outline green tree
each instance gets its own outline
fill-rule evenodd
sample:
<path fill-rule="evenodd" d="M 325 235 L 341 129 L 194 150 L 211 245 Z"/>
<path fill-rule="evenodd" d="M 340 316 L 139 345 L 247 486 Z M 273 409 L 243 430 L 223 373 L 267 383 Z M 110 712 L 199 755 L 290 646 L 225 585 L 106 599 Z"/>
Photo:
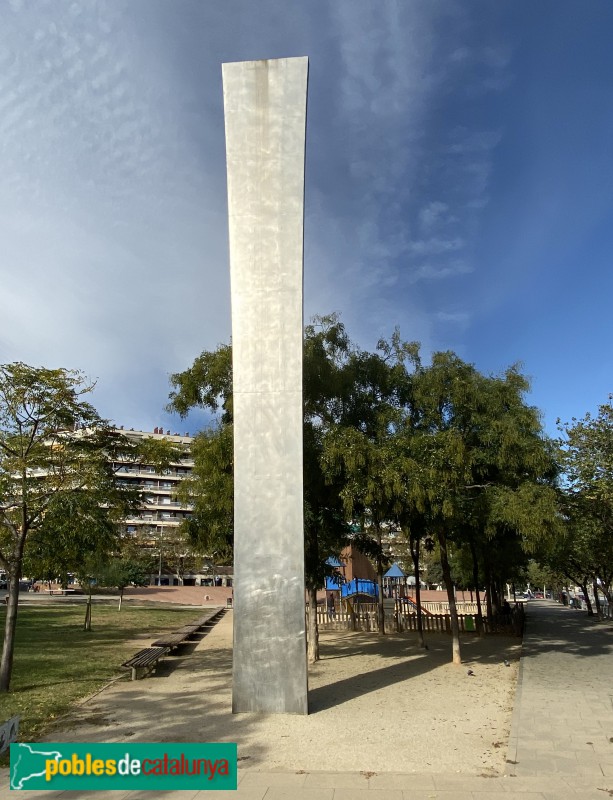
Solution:
<path fill-rule="evenodd" d="M 608 402 L 600 406 L 596 417 L 588 413 L 582 420 L 573 419 L 571 424 L 558 422 L 562 437 L 560 444 L 564 451 L 564 466 L 569 486 L 575 489 L 580 488 L 589 492 L 590 496 L 596 497 L 613 505 L 613 395 L 611 395 Z"/>
<path fill-rule="evenodd" d="M 367 539 L 366 550 L 375 560 L 379 587 L 378 610 L 378 630 L 382 635 L 385 631 L 383 592 L 383 571 L 388 562 L 383 550 L 383 533 L 391 524 L 401 520 L 409 497 L 413 500 L 415 464 L 399 444 L 399 426 L 410 396 L 410 377 L 409 370 L 418 360 L 418 344 L 401 342 L 399 332 L 395 331 L 390 341 L 379 340 L 375 354 L 354 347 L 348 348 L 342 374 L 346 389 L 341 395 L 342 403 L 324 438 L 324 467 L 328 480 L 336 480 L 347 517 L 360 520 L 363 533 Z"/>
<path fill-rule="evenodd" d="M 337 482 L 323 479 L 322 460 L 325 433 L 335 424 L 342 413 L 360 414 L 360 408 L 369 409 L 363 397 L 356 392 L 347 366 L 352 347 L 343 326 L 335 316 L 317 318 L 305 330 L 303 365 L 304 385 L 304 521 L 306 584 L 309 597 L 308 640 L 310 661 L 318 659 L 318 639 L 316 621 L 316 592 L 331 569 L 325 565 L 329 556 L 338 555 L 348 540 L 349 533 Z M 194 468 L 192 480 L 184 483 L 186 495 L 194 505 L 193 517 L 185 526 L 192 541 L 199 544 L 206 553 L 219 552 L 226 553 L 233 543 L 232 398 L 231 347 L 222 344 L 216 351 L 202 353 L 188 370 L 171 376 L 172 389 L 169 409 L 184 415 L 193 407 L 200 407 L 212 413 L 217 421 L 211 428 L 198 434 L 194 443 Z"/>
<path fill-rule="evenodd" d="M 609 401 L 599 407 L 596 417 L 588 414 L 581 420 L 572 419 L 572 423 L 558 424 L 562 435 L 560 443 L 566 480 L 565 493 L 566 497 L 565 506 L 574 544 L 573 548 L 575 560 L 580 558 L 586 560 L 580 571 L 593 577 L 594 591 L 597 599 L 599 587 L 611 604 L 613 598 L 611 592 L 613 577 L 613 405 L 609 396 Z"/>
<path fill-rule="evenodd" d="M 32 530 L 24 552 L 24 566 L 25 574 L 51 581 L 58 579 L 66 586 L 69 574 L 76 573 L 82 563 L 96 557 L 103 557 L 117 549 L 120 535 L 124 527 L 122 520 L 136 509 L 137 494 L 126 491 L 115 482 L 113 473 L 105 475 L 104 485 L 91 488 L 84 486 L 71 491 L 58 492 L 51 500 L 39 526 Z"/>
<path fill-rule="evenodd" d="M 132 559 L 117 555 L 99 566 L 94 576 L 100 586 L 117 588 L 119 592 L 119 602 L 118 609 L 121 611 L 124 591 L 127 586 L 145 586 L 149 584 L 149 573 L 144 563 L 139 559 Z"/>
<path fill-rule="evenodd" d="M 34 533 L 43 528 L 47 514 L 58 514 L 62 503 L 88 492 L 112 505 L 118 497 L 109 457 L 118 457 L 131 446 L 105 422 L 85 398 L 94 388 L 79 372 L 60 369 L 34 368 L 21 363 L 0 366 L 0 562 L 10 580 L 0 675 L 0 691 L 9 691 L 14 649 L 14 640 L 18 609 L 19 580 L 22 575 L 27 543 Z"/>
<path fill-rule="evenodd" d="M 192 450 L 194 466 L 190 477 L 181 482 L 178 493 L 182 501 L 191 504 L 193 510 L 190 518 L 183 521 L 181 527 L 192 546 L 218 563 L 227 560 L 232 552 L 234 507 L 233 484 L 233 425 L 229 422 L 218 424 L 200 433 L 194 438 Z"/>
<path fill-rule="evenodd" d="M 537 412 L 525 403 L 524 396 L 529 384 L 514 367 L 500 377 L 484 376 L 452 353 L 434 353 L 430 367 L 418 364 L 411 381 L 411 402 L 405 417 L 403 444 L 409 457 L 418 467 L 413 474 L 421 488 L 407 508 L 413 514 L 422 515 L 421 531 L 438 541 L 442 572 L 447 589 L 452 623 L 452 650 L 454 663 L 461 663 L 459 633 L 449 552 L 450 542 L 458 552 L 468 547 L 473 563 L 473 580 L 478 583 L 478 564 L 482 563 L 488 590 L 488 606 L 498 598 L 504 569 L 511 570 L 511 561 L 497 563 L 494 555 L 507 551 L 501 546 L 516 536 L 527 549 L 553 531 L 557 514 L 556 493 L 551 483 L 555 478 L 555 464 L 551 457 L 551 448 L 543 436 Z"/>
<path fill-rule="evenodd" d="M 378 628 L 380 635 L 385 633 L 383 597 L 383 573 L 387 560 L 383 554 L 382 537 L 386 523 L 392 518 L 394 497 L 400 491 L 401 478 L 394 466 L 393 452 L 384 435 L 377 437 L 349 427 L 340 427 L 328 436 L 325 447 L 325 464 L 328 477 L 341 482 L 340 495 L 343 500 L 347 518 L 361 519 L 361 532 L 373 540 L 374 547 L 368 548 L 374 552 L 379 592 L 378 599 Z"/>
<path fill-rule="evenodd" d="M 528 563 L 524 574 L 525 584 L 536 590 L 541 589 L 545 591 L 557 592 L 561 590 L 566 581 L 560 571 L 552 569 L 539 558 L 539 560 L 534 559 L 530 559 Z"/>

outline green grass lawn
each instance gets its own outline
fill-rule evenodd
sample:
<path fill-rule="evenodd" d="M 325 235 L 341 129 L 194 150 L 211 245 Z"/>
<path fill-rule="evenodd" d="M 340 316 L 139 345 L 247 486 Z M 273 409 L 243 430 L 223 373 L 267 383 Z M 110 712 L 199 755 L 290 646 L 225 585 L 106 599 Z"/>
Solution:
<path fill-rule="evenodd" d="M 0 694 L 0 724 L 18 713 L 21 717 L 19 735 L 20 741 L 36 741 L 55 720 L 67 711 L 74 702 L 98 690 L 111 679 L 127 672 L 120 669 L 121 663 L 163 633 L 184 625 L 201 614 L 197 608 L 191 610 L 123 607 L 120 613 L 116 606 L 94 605 L 92 609 L 92 631 L 83 631 L 85 605 L 62 605 L 19 607 L 11 688 L 9 694 Z M 4 630 L 5 612 L 2 608 L 0 619 L 2 635 Z M 140 642 L 133 642 L 138 635 Z"/>

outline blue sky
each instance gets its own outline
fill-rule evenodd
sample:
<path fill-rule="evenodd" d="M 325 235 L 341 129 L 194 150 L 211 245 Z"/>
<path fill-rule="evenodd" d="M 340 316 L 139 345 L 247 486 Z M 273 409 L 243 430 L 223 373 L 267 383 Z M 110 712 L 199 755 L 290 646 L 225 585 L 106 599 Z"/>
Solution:
<path fill-rule="evenodd" d="M 608 0 L 540 2 L 424 0 L 306 0 L 302 2 L 171 0 L 5 0 L 0 7 L 0 360 L 80 369 L 98 381 L 93 400 L 101 413 L 128 428 L 194 430 L 197 420 L 182 422 L 165 414 L 169 374 L 187 367 L 199 352 L 229 340 L 231 323 L 227 236 L 221 62 L 305 55 L 310 57 L 305 228 L 305 317 L 339 311 L 353 339 L 368 349 L 399 326 L 404 339 L 422 341 L 424 353 L 450 349 L 485 372 L 499 372 L 518 361 L 532 381 L 531 401 L 541 409 L 548 432 L 555 433 L 555 420 L 593 412 L 612 390 L 613 114 L 613 5 Z"/>

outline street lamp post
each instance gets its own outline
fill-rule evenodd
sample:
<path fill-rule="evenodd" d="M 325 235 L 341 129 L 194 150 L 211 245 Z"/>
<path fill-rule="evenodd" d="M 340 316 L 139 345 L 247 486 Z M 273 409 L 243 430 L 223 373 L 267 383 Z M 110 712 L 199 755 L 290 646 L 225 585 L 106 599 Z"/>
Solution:
<path fill-rule="evenodd" d="M 159 537 L 158 541 L 159 547 L 159 553 L 158 576 L 158 586 L 161 587 L 162 571 L 162 555 L 163 533 L 163 529 L 160 525 L 159 532 Z"/>

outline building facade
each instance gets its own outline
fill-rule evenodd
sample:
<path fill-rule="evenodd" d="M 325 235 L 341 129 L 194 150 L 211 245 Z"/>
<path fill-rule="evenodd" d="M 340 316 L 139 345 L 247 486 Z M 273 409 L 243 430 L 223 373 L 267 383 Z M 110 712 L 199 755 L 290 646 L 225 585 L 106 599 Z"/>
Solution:
<path fill-rule="evenodd" d="M 170 464 L 168 468 L 161 471 L 154 465 L 147 463 L 114 463 L 118 484 L 138 490 L 141 494 L 141 503 L 136 513 L 125 520 L 126 533 L 132 537 L 157 560 L 158 570 L 151 575 L 152 584 L 170 585 L 183 584 L 188 573 L 187 583 L 196 583 L 191 569 L 193 556 L 179 531 L 180 524 L 191 515 L 191 507 L 178 499 L 178 488 L 181 482 L 191 475 L 194 463 L 191 452 L 193 437 L 155 428 L 151 431 L 117 429 L 119 433 L 134 441 L 138 441 L 147 438 L 167 441 L 184 453 L 180 459 Z"/>

